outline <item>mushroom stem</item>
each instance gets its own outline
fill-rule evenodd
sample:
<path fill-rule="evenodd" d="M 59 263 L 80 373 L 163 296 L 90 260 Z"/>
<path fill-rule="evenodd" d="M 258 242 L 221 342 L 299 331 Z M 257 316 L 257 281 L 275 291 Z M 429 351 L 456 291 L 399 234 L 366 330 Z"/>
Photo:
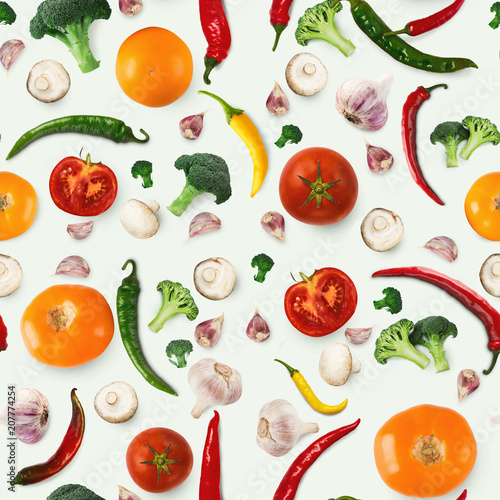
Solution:
<path fill-rule="evenodd" d="M 35 85 L 38 90 L 45 91 L 49 88 L 49 83 L 45 75 L 43 75 L 35 79 Z"/>
<path fill-rule="evenodd" d="M 384 217 L 380 216 L 374 219 L 373 226 L 375 230 L 379 231 L 384 229 L 388 226 L 387 221 Z"/>
<path fill-rule="evenodd" d="M 203 270 L 202 276 L 206 282 L 210 283 L 215 279 L 216 275 L 216 270 L 210 267 L 209 267 Z"/>
<path fill-rule="evenodd" d="M 2 262 L 0 262 L 0 276 L 2 276 L 5 272 L 6 274 L 7 269 L 6 265 Z"/>
<path fill-rule="evenodd" d="M 112 391 L 111 391 L 107 393 L 105 397 L 105 401 L 109 404 L 112 405 L 116 403 L 118 399 L 118 397 L 116 393 Z"/>
<path fill-rule="evenodd" d="M 500 276 L 500 263 L 498 262 L 492 266 L 492 274 L 496 276 Z"/>
<path fill-rule="evenodd" d="M 312 75 L 316 72 L 316 68 L 315 64 L 311 63 L 306 63 L 303 68 L 303 72 L 308 75 Z"/>

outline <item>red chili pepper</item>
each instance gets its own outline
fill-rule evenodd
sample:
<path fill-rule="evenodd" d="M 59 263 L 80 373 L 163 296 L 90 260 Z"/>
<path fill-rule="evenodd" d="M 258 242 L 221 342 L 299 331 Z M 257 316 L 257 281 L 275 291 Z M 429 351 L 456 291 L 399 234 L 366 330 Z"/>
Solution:
<path fill-rule="evenodd" d="M 272 49 L 273 53 L 276 49 L 281 35 L 284 30 L 288 25 L 290 18 L 289 11 L 293 0 L 273 0 L 272 5 L 270 11 L 270 21 L 272 25 L 276 32 L 276 36 L 274 44 Z"/>
<path fill-rule="evenodd" d="M 205 71 L 203 77 L 205 83 L 210 84 L 209 74 L 215 66 L 217 66 L 227 57 L 229 49 L 231 45 L 231 35 L 223 5 L 222 0 L 199 0 L 200 19 L 204 35 L 208 44 L 208 46 L 204 60 L 205 66 Z"/>
<path fill-rule="evenodd" d="M 2 351 L 6 350 L 8 346 L 7 341 L 7 337 L 8 331 L 7 333 L 7 328 L 1 316 L 0 317 L 0 351 Z"/>
<path fill-rule="evenodd" d="M 467 491 L 466 488 L 460 496 L 459 496 L 457 500 L 466 500 L 467 496 Z"/>
<path fill-rule="evenodd" d="M 488 301 L 466 285 L 461 282 L 435 270 L 424 267 L 415 266 L 411 267 L 405 267 L 386 269 L 378 271 L 372 274 L 372 277 L 386 276 L 389 277 L 409 277 L 418 279 L 432 284 L 442 289 L 460 302 L 483 322 L 489 338 L 488 348 L 493 352 L 493 360 L 489 369 L 482 372 L 486 375 L 492 371 L 495 365 L 500 352 L 500 314 Z"/>
<path fill-rule="evenodd" d="M 352 424 L 337 429 L 326 434 L 315 441 L 302 452 L 293 462 L 284 476 L 274 495 L 273 500 L 294 500 L 300 481 L 305 473 L 314 463 L 324 451 L 340 439 L 354 430 L 361 423 L 359 419 Z"/>
<path fill-rule="evenodd" d="M 456 0 L 451 4 L 440 11 L 427 17 L 423 18 L 407 23 L 403 29 L 397 31 L 387 32 L 383 36 L 397 35 L 402 34 L 407 34 L 411 36 L 416 36 L 428 32 L 441 26 L 454 17 L 458 12 L 462 6 L 465 0 Z"/>
<path fill-rule="evenodd" d="M 201 478 L 200 477 L 199 500 L 221 500 L 220 481 L 220 453 L 218 427 L 220 418 L 218 412 L 214 410 L 214 416 L 209 423 L 202 459 Z"/>
<path fill-rule="evenodd" d="M 71 461 L 77 452 L 82 442 L 85 426 L 85 418 L 83 408 L 79 400 L 76 395 L 76 389 L 71 390 L 72 412 L 72 417 L 66 434 L 61 444 L 55 453 L 46 462 L 26 467 L 18 472 L 11 485 L 28 485 L 40 482 L 50 477 L 64 469 Z"/>
<path fill-rule="evenodd" d="M 441 87 L 447 88 L 447 84 L 440 84 L 427 88 L 420 86 L 413 92 L 408 97 L 403 107 L 402 122 L 402 129 L 403 147 L 410 173 L 413 179 L 424 192 L 440 205 L 445 204 L 431 188 L 423 176 L 418 160 L 416 137 L 416 123 L 417 113 L 424 101 L 428 100 L 430 96 L 430 92 L 436 88 Z"/>

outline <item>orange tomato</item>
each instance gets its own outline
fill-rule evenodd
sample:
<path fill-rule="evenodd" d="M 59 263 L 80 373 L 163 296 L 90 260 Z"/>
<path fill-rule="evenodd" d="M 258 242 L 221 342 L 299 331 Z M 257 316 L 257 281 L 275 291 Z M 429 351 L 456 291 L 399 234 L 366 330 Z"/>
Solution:
<path fill-rule="evenodd" d="M 420 405 L 399 413 L 388 420 L 380 429 L 375 437 L 374 450 L 377 469 L 384 482 L 392 489 L 408 497 L 426 498 L 444 495 L 458 487 L 467 478 L 475 463 L 477 452 L 477 445 L 472 431 L 466 420 L 457 412 L 448 408 L 430 405 Z"/>
<path fill-rule="evenodd" d="M 25 179 L 13 173 L 12 172 L 0 172 L 0 241 L 2 241 L 14 238 L 26 232 L 31 226 L 34 220 L 37 209 L 37 195 L 32 185 Z"/>
<path fill-rule="evenodd" d="M 472 228 L 481 236 L 489 240 L 496 241 L 500 241 L 500 172 L 494 172 L 484 175 L 476 180 L 467 193 L 464 206 L 467 219 Z"/>
<path fill-rule="evenodd" d="M 193 71 L 193 64 L 191 52 L 183 40 L 170 31 L 159 27 L 149 27 L 140 30 L 129 36 L 122 44 L 118 52 L 115 69 L 117 80 L 124 93 L 133 100 L 146 106 L 153 107 L 165 106 L 177 100 L 185 93 L 191 82 Z"/>
<path fill-rule="evenodd" d="M 112 312 L 105 298 L 96 290 L 90 287 L 81 285 L 56 285 L 48 288 L 35 297 L 23 313 L 20 327 L 23 340 L 30 354 L 40 362 L 50 366 L 65 368 L 79 366 L 92 360 L 101 355 L 111 341 L 114 331 L 114 322 Z"/>

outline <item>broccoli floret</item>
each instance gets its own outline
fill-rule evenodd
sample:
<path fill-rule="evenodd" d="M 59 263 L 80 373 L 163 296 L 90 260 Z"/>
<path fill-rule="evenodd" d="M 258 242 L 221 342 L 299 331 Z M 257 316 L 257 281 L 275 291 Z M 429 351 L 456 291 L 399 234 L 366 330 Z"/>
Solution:
<path fill-rule="evenodd" d="M 340 33 L 335 23 L 335 15 L 342 10 L 342 5 L 339 0 L 327 0 L 312 7 L 307 9 L 302 17 L 298 20 L 298 27 L 295 33 L 295 38 L 299 45 L 306 46 L 311 38 L 325 41 L 340 50 L 343 55 L 347 57 L 355 50 L 355 46 Z"/>
<path fill-rule="evenodd" d="M 274 265 L 274 261 L 267 254 L 261 253 L 255 256 L 254 256 L 251 262 L 251 266 L 257 268 L 257 273 L 254 277 L 255 281 L 262 283 L 265 281 L 266 275 L 272 268 Z"/>
<path fill-rule="evenodd" d="M 160 331 L 169 319 L 178 314 L 184 314 L 192 322 L 197 316 L 199 311 L 188 289 L 179 284 L 181 283 L 165 280 L 157 284 L 157 290 L 163 292 L 163 298 L 161 307 L 156 316 L 149 324 L 148 327 L 156 333 Z"/>
<path fill-rule="evenodd" d="M 139 160 L 134 163 L 131 170 L 132 176 L 136 179 L 140 177 L 142 178 L 142 188 L 149 188 L 153 186 L 153 181 L 151 176 L 152 174 L 152 162 L 144 160 Z"/>
<path fill-rule="evenodd" d="M 204 193 L 210 193 L 216 196 L 215 204 L 221 204 L 228 200 L 232 193 L 231 189 L 229 169 L 225 161 L 219 156 L 207 153 L 197 153 L 192 155 L 183 155 L 176 160 L 174 166 L 179 170 L 183 170 L 186 177 L 186 183 L 180 195 L 166 208 L 175 215 L 180 216 L 186 210 L 194 198 Z"/>
<path fill-rule="evenodd" d="M 489 25 L 491 28 L 496 29 L 500 26 L 500 2 L 496 2 L 491 6 L 490 11 L 495 14 L 495 16 L 491 22 L 490 21 Z"/>
<path fill-rule="evenodd" d="M 38 7 L 36 15 L 30 20 L 30 32 L 33 38 L 40 39 L 46 35 L 54 37 L 65 44 L 78 63 L 82 72 L 86 73 L 99 68 L 99 63 L 92 54 L 89 43 L 88 32 L 90 26 L 96 19 L 108 20 L 111 14 L 111 9 L 107 0 L 44 0 Z"/>
<path fill-rule="evenodd" d="M 402 298 L 400 292 L 396 289 L 392 287 L 388 287 L 383 290 L 384 298 L 377 300 L 373 302 L 375 309 L 379 310 L 383 308 L 388 311 L 392 314 L 396 314 L 402 311 Z"/>
<path fill-rule="evenodd" d="M 500 134 L 495 124 L 494 124 L 489 120 L 484 118 L 468 116 L 461 123 L 470 130 L 470 135 L 467 143 L 461 151 L 460 156 L 466 160 L 468 160 L 473 152 L 484 143 L 491 142 L 495 145 L 499 144 L 500 140 Z"/>
<path fill-rule="evenodd" d="M 166 348 L 166 354 L 168 357 L 170 362 L 179 368 L 186 367 L 187 363 L 186 357 L 193 351 L 193 345 L 189 340 L 183 339 L 174 340 L 169 343 Z M 171 358 L 176 358 L 177 362 Z"/>
<path fill-rule="evenodd" d="M 394 357 L 399 357 L 411 361 L 421 368 L 424 369 L 431 360 L 425 354 L 418 352 L 409 340 L 409 335 L 414 325 L 410 320 L 402 319 L 401 320 L 382 331 L 379 337 L 376 341 L 376 346 L 374 354 L 378 363 L 383 364 L 387 364 L 387 358 Z"/>
<path fill-rule="evenodd" d="M 436 373 L 442 372 L 450 369 L 449 364 L 445 356 L 444 343 L 447 337 L 452 336 L 454 339 L 458 333 L 457 326 L 442 316 L 431 316 L 420 320 L 416 323 L 413 331 L 410 336 L 410 340 L 413 345 L 421 345 L 429 349 L 435 363 Z"/>
<path fill-rule="evenodd" d="M 435 145 L 437 141 L 441 143 L 446 147 L 447 167 L 458 167 L 457 151 L 460 143 L 468 139 L 470 135 L 470 131 L 459 122 L 444 122 L 436 126 L 436 127 L 430 136 L 431 143 Z"/>
<path fill-rule="evenodd" d="M 105 499 L 91 491 L 91 490 L 82 485 L 76 484 L 67 484 L 59 487 L 51 493 L 47 498 L 47 500 L 105 500 Z"/>
<path fill-rule="evenodd" d="M 7 2 L 1 1 L 0 2 L 0 25 L 10 25 L 14 23 L 17 17 L 15 12 L 12 8 Z"/>
<path fill-rule="evenodd" d="M 291 144 L 295 144 L 299 143 L 302 139 L 303 135 L 301 131 L 298 126 L 292 125 L 283 125 L 281 135 L 275 143 L 275 145 L 282 149 L 287 143 Z"/>

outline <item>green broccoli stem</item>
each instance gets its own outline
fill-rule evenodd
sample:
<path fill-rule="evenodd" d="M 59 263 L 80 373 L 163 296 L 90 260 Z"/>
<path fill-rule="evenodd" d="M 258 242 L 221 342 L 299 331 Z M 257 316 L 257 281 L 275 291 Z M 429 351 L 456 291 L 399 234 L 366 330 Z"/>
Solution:
<path fill-rule="evenodd" d="M 449 145 L 446 150 L 447 162 L 447 167 L 459 167 L 457 155 L 458 145 L 459 144 L 455 144 L 453 145 Z"/>
<path fill-rule="evenodd" d="M 434 361 L 435 368 L 437 373 L 449 370 L 450 368 L 448 361 L 446 358 L 445 353 L 441 345 L 431 346 L 429 349 L 431 355 Z"/>
<path fill-rule="evenodd" d="M 181 216 L 189 206 L 192 201 L 203 192 L 196 189 L 191 185 L 187 182 L 183 189 L 181 193 L 167 208 L 170 212 L 177 216 Z"/>
<path fill-rule="evenodd" d="M 282 135 L 275 143 L 276 146 L 280 148 L 282 148 L 285 146 L 289 139 Z"/>
<path fill-rule="evenodd" d="M 179 368 L 185 367 L 187 366 L 187 362 L 186 355 L 184 354 L 180 356 L 177 356 L 176 354 L 177 363 L 170 359 L 169 361 L 173 364 Z"/>
<path fill-rule="evenodd" d="M 479 135 L 477 139 L 471 133 L 471 135 L 467 143 L 461 151 L 459 156 L 463 158 L 463 159 L 468 160 L 472 154 L 477 148 L 483 144 L 479 138 Z"/>
<path fill-rule="evenodd" d="M 497 15 L 489 24 L 489 26 L 493 29 L 497 29 L 500 25 L 500 15 Z"/>
<path fill-rule="evenodd" d="M 148 327 L 153 331 L 157 333 L 162 329 L 164 325 L 169 319 L 178 314 L 183 313 L 178 308 L 177 303 L 173 302 L 168 302 L 168 298 L 165 296 L 161 307 L 154 319 L 149 323 Z"/>
<path fill-rule="evenodd" d="M 152 176 L 145 176 L 143 177 L 142 178 L 142 187 L 144 188 L 148 188 L 153 187 L 153 181 L 151 177 Z"/>
<path fill-rule="evenodd" d="M 401 355 L 399 356 L 414 363 L 422 369 L 425 369 L 428 364 L 429 364 L 430 360 L 426 355 L 418 351 L 414 348 L 412 344 L 405 345 L 401 350 Z"/>
<path fill-rule="evenodd" d="M 87 73 L 99 68 L 100 62 L 96 60 L 90 48 L 90 44 L 88 34 L 88 30 L 91 22 L 84 20 L 82 24 L 66 26 L 66 34 L 54 35 L 54 36 L 65 44 L 77 62 L 82 73 Z"/>
<path fill-rule="evenodd" d="M 374 307 L 377 310 L 383 309 L 384 307 L 388 307 L 388 305 L 385 298 L 379 300 L 373 301 Z"/>
<path fill-rule="evenodd" d="M 266 277 L 267 271 L 262 270 L 258 270 L 257 274 L 254 277 L 255 281 L 262 283 L 264 282 Z"/>

